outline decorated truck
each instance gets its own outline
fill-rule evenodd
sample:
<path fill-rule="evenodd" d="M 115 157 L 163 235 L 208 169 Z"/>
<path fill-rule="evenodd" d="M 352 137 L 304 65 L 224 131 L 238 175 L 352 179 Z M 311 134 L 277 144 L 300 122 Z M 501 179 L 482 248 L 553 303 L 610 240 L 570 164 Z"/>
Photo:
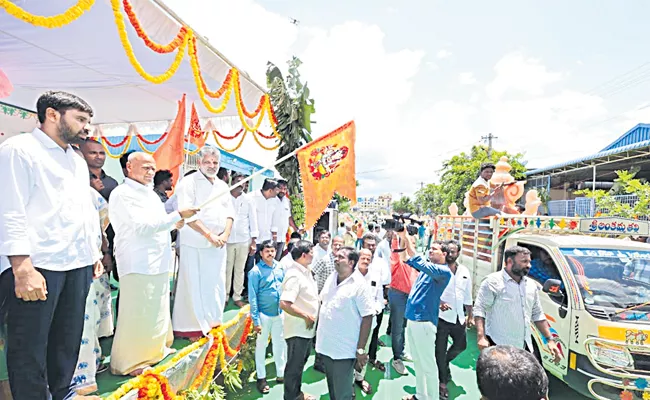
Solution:
<path fill-rule="evenodd" d="M 562 352 L 561 360 L 555 364 L 539 331 L 533 327 L 534 352 L 546 370 L 578 392 L 595 399 L 650 399 L 650 245 L 639 241 L 635 236 L 649 236 L 649 225 L 647 221 L 628 220 L 617 218 L 594 218 L 588 219 L 515 215 L 482 220 L 456 215 L 436 217 L 435 237 L 439 240 L 456 239 L 462 247 L 459 262 L 469 268 L 473 276 L 473 294 L 475 295 L 484 277 L 504 267 L 504 249 L 514 245 L 526 247 L 531 251 L 531 269 L 529 275 L 539 286 L 541 302 L 553 336 Z"/>

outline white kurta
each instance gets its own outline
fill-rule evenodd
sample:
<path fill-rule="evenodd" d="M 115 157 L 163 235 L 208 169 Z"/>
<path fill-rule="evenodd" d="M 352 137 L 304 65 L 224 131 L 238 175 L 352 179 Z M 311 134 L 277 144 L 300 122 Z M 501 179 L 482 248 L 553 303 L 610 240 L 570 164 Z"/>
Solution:
<path fill-rule="evenodd" d="M 206 334 L 213 328 L 221 324 L 226 298 L 226 261 L 227 257 L 226 246 L 217 249 L 204 237 L 186 224 L 180 231 L 181 243 L 179 272 L 172 321 L 175 335 L 193 337 Z M 227 184 L 218 179 L 211 183 L 200 171 L 181 180 L 176 190 L 179 209 L 201 206 L 207 200 L 223 192 L 221 197 L 202 208 L 194 219 L 198 219 L 216 236 L 224 232 L 228 218 L 234 220 L 234 212 Z"/>
<path fill-rule="evenodd" d="M 181 218 L 178 213 L 167 214 L 163 204 L 150 186 L 146 186 L 127 178 L 123 184 L 114 189 L 109 200 L 109 217 L 115 233 L 115 253 L 120 280 L 120 301 L 117 325 L 111 353 L 111 372 L 116 375 L 126 375 L 137 369 L 152 365 L 163 359 L 168 353 L 173 340 L 169 304 L 169 275 L 172 265 L 172 254 L 170 232 Z"/>

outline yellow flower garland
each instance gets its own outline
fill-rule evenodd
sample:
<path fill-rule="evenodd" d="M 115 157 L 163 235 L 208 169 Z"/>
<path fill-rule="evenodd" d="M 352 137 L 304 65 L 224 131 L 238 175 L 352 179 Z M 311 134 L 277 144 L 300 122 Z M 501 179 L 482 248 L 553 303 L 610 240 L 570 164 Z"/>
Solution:
<path fill-rule="evenodd" d="M 53 16 L 46 17 L 42 16 L 38 16 L 25 11 L 24 9 L 14 4 L 9 0 L 0 0 L 0 8 L 3 8 L 10 15 L 32 25 L 51 29 L 54 28 L 59 28 L 68 24 L 74 21 L 80 17 L 86 12 L 91 9 L 95 2 L 95 0 L 80 0 L 63 13 Z"/>
<path fill-rule="evenodd" d="M 138 389 L 144 386 L 149 389 L 149 379 L 152 375 L 159 375 L 175 365 L 184 357 L 204 345 L 208 342 L 208 337 L 204 337 L 192 344 L 186 347 L 175 355 L 169 362 L 156 367 L 148 374 L 143 374 L 128 381 L 121 386 L 104 400 L 118 400 L 134 389 Z M 213 329 L 209 334 L 215 340 L 226 334 L 226 330 L 231 328 L 250 312 L 250 305 L 246 305 L 240 309 L 236 317 L 224 324 Z M 219 359 L 222 369 L 225 367 L 225 350 L 221 344 L 220 349 Z"/>
<path fill-rule="evenodd" d="M 100 137 L 99 140 L 103 147 L 107 156 L 113 159 L 117 159 L 121 158 L 122 155 L 125 154 L 131 143 L 131 141 L 133 137 L 129 136 L 126 143 L 124 145 L 123 150 L 120 154 L 116 155 L 112 154 L 103 137 Z"/>
<path fill-rule="evenodd" d="M 138 73 L 146 80 L 155 84 L 160 84 L 170 79 L 177 71 L 184 57 L 186 48 L 188 44 L 188 40 L 193 36 L 193 32 L 188 28 L 187 34 L 184 36 L 182 44 L 179 47 L 173 63 L 167 71 L 157 76 L 151 75 L 145 71 L 137 59 L 135 55 L 127 34 L 126 27 L 122 13 L 121 14 L 120 0 L 111 0 L 111 3 L 121 43 L 131 64 Z"/>
<path fill-rule="evenodd" d="M 201 82 L 201 74 L 198 63 L 196 49 L 194 41 L 189 41 L 188 54 L 190 58 L 190 62 L 196 86 L 201 100 L 205 107 L 211 112 L 218 114 L 224 112 L 231 97 L 234 79 L 231 79 L 230 85 L 226 89 L 221 105 L 217 108 L 213 107 L 207 98 L 205 91 Z"/>
<path fill-rule="evenodd" d="M 241 138 L 239 143 L 233 148 L 232 149 L 228 149 L 223 146 L 219 140 L 218 135 L 216 135 L 213 131 L 213 136 L 217 145 L 222 149 L 227 152 L 231 153 L 234 152 L 239 149 L 242 145 L 248 131 L 245 130 Z"/>
<path fill-rule="evenodd" d="M 276 145 L 268 147 L 268 146 L 263 145 L 258 137 L 258 135 L 254 133 L 253 135 L 255 140 L 259 146 L 265 150 L 271 151 L 276 149 L 280 147 L 281 143 L 282 142 L 278 142 Z"/>

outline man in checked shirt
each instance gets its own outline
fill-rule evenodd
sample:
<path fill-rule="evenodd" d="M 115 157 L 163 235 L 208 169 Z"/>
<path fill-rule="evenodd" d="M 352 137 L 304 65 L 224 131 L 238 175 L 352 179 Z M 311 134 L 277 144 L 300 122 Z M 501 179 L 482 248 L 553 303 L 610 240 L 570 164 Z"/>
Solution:
<path fill-rule="evenodd" d="M 550 326 L 543 312 L 539 297 L 539 291 L 536 282 L 526 277 L 531 267 L 531 258 L 529 249 L 519 246 L 513 246 L 504 251 L 505 266 L 502 270 L 488 275 L 481 284 L 474 307 L 474 313 L 479 351 L 494 345 L 511 345 L 518 348 L 532 350 L 530 324 L 532 320 L 548 344 L 548 349 L 555 358 L 555 362 L 559 362 L 561 354 L 550 332 Z"/>

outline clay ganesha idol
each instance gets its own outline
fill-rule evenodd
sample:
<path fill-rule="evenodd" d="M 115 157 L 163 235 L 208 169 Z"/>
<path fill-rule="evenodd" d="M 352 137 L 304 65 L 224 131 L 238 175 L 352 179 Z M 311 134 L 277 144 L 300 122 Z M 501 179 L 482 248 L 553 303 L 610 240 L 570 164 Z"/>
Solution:
<path fill-rule="evenodd" d="M 523 196 L 525 181 L 516 181 L 510 173 L 512 168 L 508 162 L 507 157 L 503 156 L 495 166 L 495 172 L 490 181 L 490 186 L 495 192 L 491 202 L 491 206 L 507 214 L 519 214 L 515 206 L 516 202 Z"/>

